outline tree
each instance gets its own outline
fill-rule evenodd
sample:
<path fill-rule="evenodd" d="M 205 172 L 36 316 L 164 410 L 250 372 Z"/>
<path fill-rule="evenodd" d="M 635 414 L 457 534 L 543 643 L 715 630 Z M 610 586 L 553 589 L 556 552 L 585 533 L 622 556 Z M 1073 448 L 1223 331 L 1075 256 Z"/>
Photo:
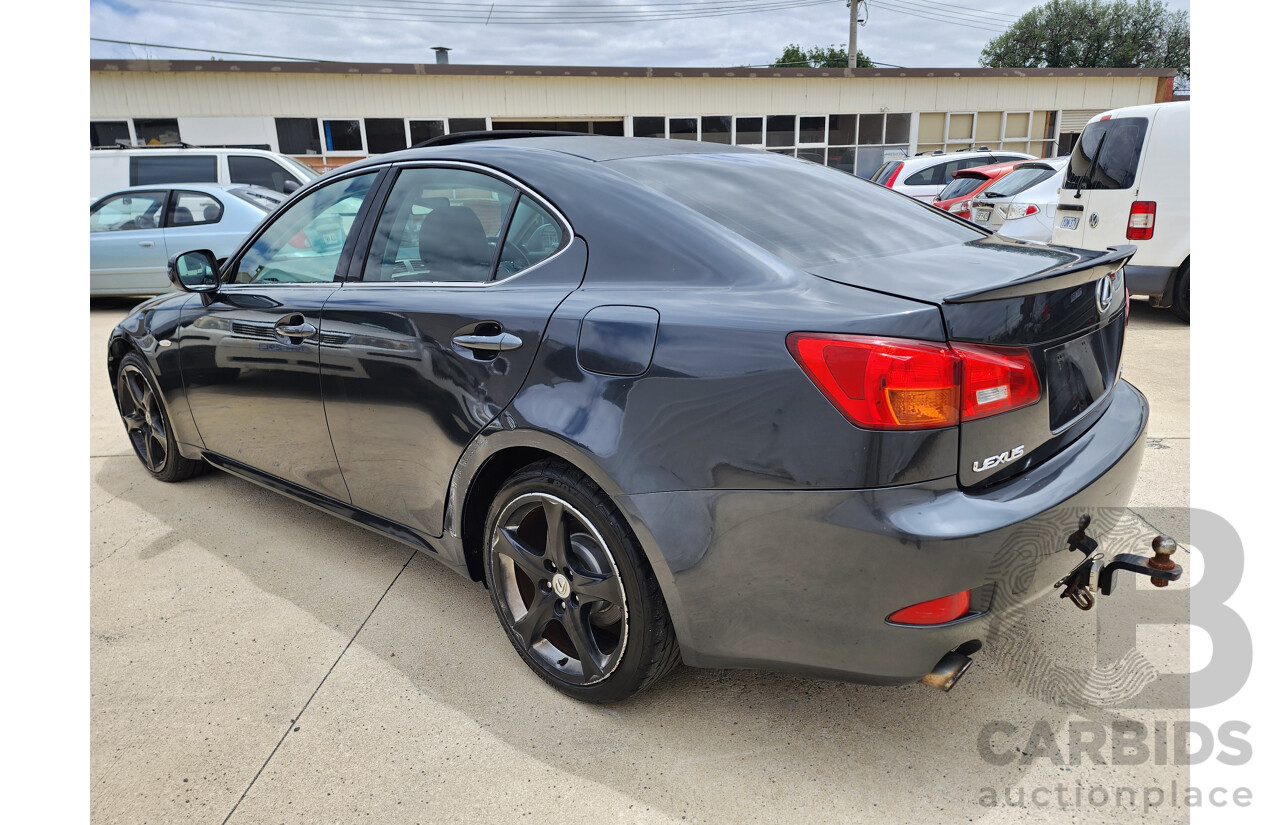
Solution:
<path fill-rule="evenodd" d="M 847 44 L 836 45 L 832 44 L 826 47 L 814 46 L 806 50 L 794 43 L 786 47 L 781 57 L 773 62 L 772 67 L 829 68 L 848 68 L 848 53 Z M 857 55 L 857 68 L 871 68 L 875 64 L 859 49 Z"/>
<path fill-rule="evenodd" d="M 1051 0 L 1020 17 L 1006 32 L 991 40 L 982 51 L 980 64 L 989 67 L 1164 67 L 1178 69 L 1180 79 L 1190 83 L 1190 48 L 1189 17 L 1187 11 L 1170 11 L 1162 0 L 1110 0 Z"/>

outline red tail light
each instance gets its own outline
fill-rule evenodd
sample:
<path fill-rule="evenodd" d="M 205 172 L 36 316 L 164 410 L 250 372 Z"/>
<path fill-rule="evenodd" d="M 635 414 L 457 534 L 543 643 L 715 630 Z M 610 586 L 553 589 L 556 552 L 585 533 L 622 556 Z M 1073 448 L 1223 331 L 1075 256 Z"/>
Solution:
<path fill-rule="evenodd" d="M 876 337 L 831 334 L 791 333 L 786 343 L 794 358 L 833 405 L 857 426 L 872 429 L 925 429 L 946 427 L 1030 405 L 1039 400 L 1041 390 L 1029 352 L 1024 348 L 1000 348 L 961 344 L 954 345 Z"/>
<path fill-rule="evenodd" d="M 898 163 L 884 185 L 888 188 L 892 188 L 904 166 L 902 163 Z"/>
<path fill-rule="evenodd" d="M 969 612 L 971 601 L 970 592 L 966 591 L 920 603 L 899 610 L 891 614 L 887 620 L 895 623 L 917 625 L 932 625 L 943 624 L 959 618 Z"/>
<path fill-rule="evenodd" d="M 952 348 L 962 360 L 964 365 L 963 374 L 961 415 L 963 420 L 980 419 L 1035 403 L 1040 398 L 1040 386 L 1029 352 L 1023 348 L 995 348 L 961 344 L 953 344 Z"/>
<path fill-rule="evenodd" d="M 1130 240 L 1148 240 L 1153 237 L 1156 215 L 1156 202 L 1148 201 L 1136 201 L 1132 203 L 1130 212 L 1126 238 Z"/>

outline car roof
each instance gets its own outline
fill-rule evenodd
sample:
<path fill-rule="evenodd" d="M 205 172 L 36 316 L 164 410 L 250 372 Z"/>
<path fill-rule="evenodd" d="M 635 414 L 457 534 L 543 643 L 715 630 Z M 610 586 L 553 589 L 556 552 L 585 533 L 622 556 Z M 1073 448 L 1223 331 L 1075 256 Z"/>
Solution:
<path fill-rule="evenodd" d="M 638 157 L 687 154 L 735 154 L 761 151 L 738 146 L 697 141 L 593 135 L 574 135 L 504 138 L 499 131 L 492 138 L 472 140 L 462 143 L 420 146 L 368 159 L 382 162 L 445 158 L 471 154 L 473 150 L 483 150 L 495 147 L 552 152 L 569 155 L 593 162 L 599 162 Z M 343 168 L 352 168 L 367 163 L 362 161 Z"/>
<path fill-rule="evenodd" d="M 117 189 L 107 194 L 109 195 L 138 191 L 174 190 L 216 192 L 226 192 L 232 190 L 244 190 L 265 192 L 283 198 L 288 196 L 264 187 L 240 183 L 192 182 L 175 182 L 173 183 L 141 184 Z"/>
<path fill-rule="evenodd" d="M 1189 109 L 1191 105 L 1190 101 L 1171 101 L 1169 102 L 1145 104 L 1119 108 L 1100 113 L 1091 118 L 1089 123 L 1093 123 L 1101 120 L 1124 117 L 1133 117 L 1152 116 L 1158 111 L 1165 108 L 1182 107 Z"/>
<path fill-rule="evenodd" d="M 975 157 L 986 157 L 998 154 L 1026 154 L 1013 152 L 1012 150 L 977 150 L 912 156 L 907 158 L 890 158 L 885 161 L 890 162 L 900 160 L 907 166 L 913 169 L 919 166 L 928 166 L 938 163 L 945 163 L 954 160 Z"/>

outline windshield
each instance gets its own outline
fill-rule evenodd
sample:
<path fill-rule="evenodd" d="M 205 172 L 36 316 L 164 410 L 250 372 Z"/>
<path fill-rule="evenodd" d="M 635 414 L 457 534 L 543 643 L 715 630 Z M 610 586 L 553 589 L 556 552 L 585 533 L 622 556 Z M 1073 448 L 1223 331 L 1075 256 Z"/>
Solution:
<path fill-rule="evenodd" d="M 279 156 L 290 169 L 294 170 L 300 179 L 304 183 L 319 177 L 319 174 L 309 166 L 294 159 L 286 156 Z"/>
<path fill-rule="evenodd" d="M 1040 167 L 1023 167 L 1014 170 L 993 184 L 985 191 L 984 195 L 989 198 L 1008 197 L 1019 193 L 1047 179 L 1055 174 L 1054 170 Z"/>
<path fill-rule="evenodd" d="M 987 177 L 959 176 L 950 182 L 936 198 L 941 201 L 964 196 L 975 192 L 991 179 Z"/>
<path fill-rule="evenodd" d="M 1063 188 L 1096 190 L 1101 189 L 1127 189 L 1132 187 L 1135 181 L 1148 122 L 1147 118 L 1121 118 L 1089 123 L 1073 150 Z"/>
<path fill-rule="evenodd" d="M 901 194 L 834 169 L 761 153 L 725 155 L 694 154 L 639 157 L 608 162 L 610 166 L 705 216 L 782 259 L 802 268 L 973 241 L 985 237 L 985 233 Z"/>

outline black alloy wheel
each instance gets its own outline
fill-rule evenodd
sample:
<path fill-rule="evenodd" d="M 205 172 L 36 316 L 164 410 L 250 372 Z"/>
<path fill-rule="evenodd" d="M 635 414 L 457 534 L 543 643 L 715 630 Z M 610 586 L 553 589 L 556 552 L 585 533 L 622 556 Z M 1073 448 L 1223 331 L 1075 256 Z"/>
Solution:
<path fill-rule="evenodd" d="M 128 437 L 136 455 L 151 475 L 163 481 L 178 481 L 193 476 L 205 468 L 204 462 L 186 459 L 176 450 L 176 441 L 170 427 L 168 417 L 145 362 L 136 353 L 130 353 L 123 359 L 116 381 L 116 401 Z"/>
<path fill-rule="evenodd" d="M 607 498 L 578 471 L 558 462 L 542 462 L 514 475 L 492 504 L 486 530 L 485 563 L 486 580 L 500 621 L 519 654 L 544 680 L 572 696 L 590 701 L 614 701 L 630 696 L 655 681 L 678 661 L 678 649 L 664 601 L 635 541 Z"/>

